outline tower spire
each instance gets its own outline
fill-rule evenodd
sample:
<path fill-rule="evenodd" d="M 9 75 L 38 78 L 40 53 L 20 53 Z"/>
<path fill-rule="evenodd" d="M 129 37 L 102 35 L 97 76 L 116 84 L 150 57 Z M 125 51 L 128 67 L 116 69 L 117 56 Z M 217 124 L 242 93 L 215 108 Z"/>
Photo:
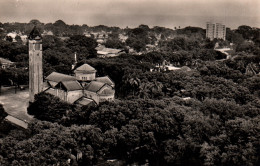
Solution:
<path fill-rule="evenodd" d="M 77 55 L 75 51 L 74 58 L 74 63 L 72 65 L 72 70 L 75 69 L 75 68 L 77 64 Z"/>
<path fill-rule="evenodd" d="M 75 51 L 75 57 L 74 55 L 75 61 L 75 66 L 77 63 L 77 55 Z"/>

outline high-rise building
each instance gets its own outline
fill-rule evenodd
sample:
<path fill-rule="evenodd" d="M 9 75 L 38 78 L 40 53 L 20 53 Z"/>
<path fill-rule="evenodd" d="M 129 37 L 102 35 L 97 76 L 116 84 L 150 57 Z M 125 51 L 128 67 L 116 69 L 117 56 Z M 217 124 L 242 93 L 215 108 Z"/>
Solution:
<path fill-rule="evenodd" d="M 213 24 L 215 23 L 207 22 L 206 33 L 206 37 L 210 39 L 211 40 L 215 39 L 213 38 L 221 39 L 225 40 L 226 34 L 226 30 L 225 25 L 223 25 L 219 23 Z"/>
<path fill-rule="evenodd" d="M 213 40 L 214 39 L 215 29 L 215 24 L 211 23 L 212 22 L 207 22 L 206 33 L 206 38 L 210 38 L 208 39 Z"/>
<path fill-rule="evenodd" d="M 43 87 L 43 82 L 42 63 L 42 39 L 41 35 L 35 26 L 29 35 L 28 40 L 29 38 L 29 96 L 30 102 L 33 102 L 34 100 L 34 95 L 42 91 Z"/>
<path fill-rule="evenodd" d="M 219 24 L 221 23 L 216 23 L 216 32 L 215 30 L 216 34 L 215 32 L 215 38 L 220 39 L 221 39 L 225 40 L 226 34 L 226 30 L 225 25 Z"/>

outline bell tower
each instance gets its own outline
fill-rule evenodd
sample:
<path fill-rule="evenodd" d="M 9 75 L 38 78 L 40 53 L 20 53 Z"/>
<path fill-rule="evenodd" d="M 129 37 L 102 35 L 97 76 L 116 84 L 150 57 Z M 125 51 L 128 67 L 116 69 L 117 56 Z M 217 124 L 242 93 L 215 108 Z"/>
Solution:
<path fill-rule="evenodd" d="M 29 96 L 30 102 L 33 102 L 34 100 L 34 95 L 42 91 L 43 87 L 43 81 L 42 62 L 42 39 L 41 35 L 36 27 L 37 26 L 35 26 L 29 35 L 28 40 L 29 38 Z"/>

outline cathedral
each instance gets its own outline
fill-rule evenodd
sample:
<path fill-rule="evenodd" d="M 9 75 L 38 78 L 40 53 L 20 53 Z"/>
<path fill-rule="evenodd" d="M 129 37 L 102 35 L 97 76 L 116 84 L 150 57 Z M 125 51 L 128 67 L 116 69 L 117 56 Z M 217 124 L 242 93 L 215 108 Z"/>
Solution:
<path fill-rule="evenodd" d="M 34 27 L 32 31 L 29 36 L 29 92 L 30 102 L 34 102 L 34 95 L 38 93 L 43 91 L 51 94 L 58 97 L 62 100 L 70 103 L 82 106 L 83 105 L 87 105 L 91 103 L 97 105 L 102 102 L 114 100 L 115 90 L 114 88 L 115 86 L 114 82 L 107 76 L 100 77 L 96 77 L 96 70 L 91 66 L 87 64 L 84 64 L 73 70 L 75 71 L 73 76 L 60 73 L 56 72 L 53 72 L 45 78 L 45 80 L 43 83 L 42 60 L 42 39 L 41 35 L 38 30 Z"/>
<path fill-rule="evenodd" d="M 53 72 L 45 78 L 44 87 L 44 91 L 60 98 L 61 99 L 70 103 L 82 103 L 82 100 L 96 103 L 97 104 L 107 101 L 113 101 L 115 93 L 114 87 L 114 83 L 108 76 L 100 77 L 96 77 L 96 70 L 88 64 L 84 64 L 74 70 L 75 76 L 66 75 L 61 73 Z"/>

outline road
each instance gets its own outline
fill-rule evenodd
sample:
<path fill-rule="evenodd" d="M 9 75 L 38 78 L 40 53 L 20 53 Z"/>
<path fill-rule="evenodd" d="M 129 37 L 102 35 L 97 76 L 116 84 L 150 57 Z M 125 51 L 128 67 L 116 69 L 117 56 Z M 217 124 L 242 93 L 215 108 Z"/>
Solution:
<path fill-rule="evenodd" d="M 2 87 L 1 93 L 0 96 L 0 102 L 4 107 L 5 110 L 8 114 L 13 116 L 17 118 L 26 122 L 29 122 L 33 120 L 33 117 L 27 114 L 27 109 L 29 102 L 29 93 L 28 88 L 24 90 L 20 90 L 18 89 L 16 93 L 14 87 Z"/>

